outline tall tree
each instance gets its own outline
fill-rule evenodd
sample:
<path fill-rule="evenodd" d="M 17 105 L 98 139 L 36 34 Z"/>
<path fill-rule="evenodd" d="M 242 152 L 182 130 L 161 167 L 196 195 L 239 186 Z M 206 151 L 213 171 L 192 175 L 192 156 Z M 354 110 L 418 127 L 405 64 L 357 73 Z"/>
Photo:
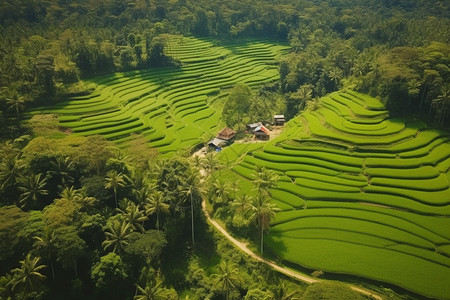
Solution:
<path fill-rule="evenodd" d="M 126 295 L 125 282 L 128 276 L 125 270 L 127 266 L 122 260 L 120 256 L 114 253 L 109 253 L 99 259 L 101 260 L 93 266 L 91 272 L 91 278 L 95 284 L 96 288 L 96 291 L 101 298 L 102 299 L 124 299 Z"/>
<path fill-rule="evenodd" d="M 46 195 L 48 194 L 48 190 L 45 189 L 46 183 L 46 178 L 41 178 L 42 174 L 31 174 L 31 175 L 20 178 L 20 183 L 19 190 L 22 191 L 20 198 L 20 202 L 22 207 L 26 207 L 30 202 L 35 203 L 37 202 L 39 196 Z"/>
<path fill-rule="evenodd" d="M 237 84 L 232 90 L 229 95 L 227 100 L 224 106 L 223 113 L 224 118 L 227 125 L 232 127 L 237 126 L 239 130 L 244 122 L 244 116 L 248 114 L 250 108 L 251 102 L 251 94 L 250 90 L 248 86 L 244 84 Z"/>
<path fill-rule="evenodd" d="M 55 279 L 55 277 L 53 261 L 56 251 L 56 247 L 57 237 L 56 232 L 53 230 L 45 229 L 43 235 L 41 236 L 36 236 L 34 237 L 35 241 L 34 245 L 38 250 L 41 254 L 43 254 L 50 263 L 51 267 L 52 274 L 52 278 Z"/>
<path fill-rule="evenodd" d="M 239 275 L 239 271 L 235 264 L 230 261 L 226 260 L 221 263 L 219 267 L 219 274 L 213 274 L 214 282 L 214 286 L 218 288 L 221 292 L 225 293 L 226 299 L 228 300 L 230 292 L 238 288 L 241 283 L 241 279 Z"/>
<path fill-rule="evenodd" d="M 137 289 L 137 295 L 134 296 L 134 300 L 162 300 L 167 299 L 166 294 L 165 288 L 162 286 L 163 282 L 159 279 L 158 278 L 154 284 L 152 284 L 148 283 L 143 289 L 140 285 L 136 285 Z"/>
<path fill-rule="evenodd" d="M 16 120 L 19 120 L 19 113 L 24 110 L 25 106 L 26 97 L 25 96 L 20 94 L 15 90 L 12 91 L 8 93 L 10 94 L 5 99 L 9 109 L 15 111 L 16 116 Z"/>
<path fill-rule="evenodd" d="M 0 187 L 2 190 L 9 186 L 15 186 L 19 181 L 23 172 L 25 165 L 18 154 L 17 156 L 4 156 L 0 163 L 0 183 L 1 183 Z"/>
<path fill-rule="evenodd" d="M 122 252 L 127 244 L 128 246 L 128 240 L 129 236 L 132 231 L 131 226 L 128 222 L 124 221 L 120 222 L 116 220 L 111 224 L 109 226 L 105 232 L 106 240 L 102 244 L 105 250 L 112 247 L 114 253 L 117 251 Z"/>
<path fill-rule="evenodd" d="M 256 175 L 254 180 L 255 188 L 257 193 L 255 197 L 243 198 L 234 202 L 233 205 L 237 210 L 245 215 L 249 221 L 255 221 L 260 232 L 260 247 L 261 255 L 263 255 L 263 245 L 264 231 L 268 229 L 271 220 L 280 209 L 275 205 L 270 202 L 270 194 L 269 189 L 274 187 L 277 183 L 279 177 L 272 171 L 258 166 Z"/>
<path fill-rule="evenodd" d="M 26 255 L 24 260 L 20 261 L 20 268 L 12 269 L 13 277 L 11 283 L 13 291 L 17 289 L 22 293 L 25 299 L 31 296 L 36 299 L 42 282 L 46 277 L 39 272 L 47 266 L 39 264 L 40 258 L 38 257 L 32 257 L 30 253 Z"/>
<path fill-rule="evenodd" d="M 208 175 L 212 175 L 214 172 L 220 168 L 220 164 L 213 153 L 209 153 L 207 154 L 206 154 L 204 159 L 203 161 L 203 165 L 204 169 L 208 172 Z"/>
<path fill-rule="evenodd" d="M 448 84 L 443 86 L 441 90 L 441 92 L 432 102 L 432 107 L 436 115 L 437 120 L 441 127 L 442 126 L 443 126 L 448 116 L 450 116 L 450 83 Z"/>
<path fill-rule="evenodd" d="M 107 173 L 105 180 L 105 188 L 108 189 L 112 189 L 114 193 L 115 204 L 117 210 L 118 206 L 117 193 L 119 188 L 123 187 L 127 184 L 122 173 L 118 173 L 116 170 L 112 170 Z"/>
<path fill-rule="evenodd" d="M 141 232 L 142 234 L 144 231 L 143 223 L 147 218 L 147 217 L 144 212 L 140 209 L 140 205 L 137 205 L 131 201 L 127 201 L 126 205 L 125 210 L 118 210 L 122 216 L 125 221 L 131 226 L 132 230 Z"/>
<path fill-rule="evenodd" d="M 195 241 L 194 218 L 194 206 L 195 202 L 201 201 L 201 196 L 202 192 L 201 188 L 201 184 L 198 170 L 192 167 L 191 167 L 186 175 L 186 179 L 180 189 L 181 194 L 186 198 L 190 200 L 191 216 L 191 223 L 192 245 L 195 250 Z"/>
<path fill-rule="evenodd" d="M 156 190 L 149 196 L 148 201 L 145 205 L 146 212 L 151 215 L 156 213 L 156 225 L 158 232 L 160 229 L 160 219 L 159 217 L 161 213 L 169 213 L 169 209 L 170 205 L 165 202 L 164 193 L 160 191 Z"/>
<path fill-rule="evenodd" d="M 75 277 L 78 277 L 78 269 L 77 267 L 79 258 L 85 254 L 86 243 L 78 234 L 77 228 L 72 225 L 68 226 L 63 226 L 56 229 L 56 233 L 57 261 L 66 269 L 73 267 L 75 275 Z"/>

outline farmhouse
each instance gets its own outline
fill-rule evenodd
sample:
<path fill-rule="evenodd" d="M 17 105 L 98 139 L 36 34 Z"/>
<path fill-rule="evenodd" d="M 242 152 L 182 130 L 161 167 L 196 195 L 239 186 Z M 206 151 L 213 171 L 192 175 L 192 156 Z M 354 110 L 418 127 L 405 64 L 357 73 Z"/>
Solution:
<path fill-rule="evenodd" d="M 255 122 L 257 123 L 249 124 L 246 126 L 248 134 L 249 133 L 255 132 L 253 131 L 258 127 L 262 125 L 262 123 L 260 122 Z"/>
<path fill-rule="evenodd" d="M 217 138 L 223 140 L 227 142 L 230 142 L 235 136 L 236 132 L 228 127 L 225 127 L 218 133 Z"/>
<path fill-rule="evenodd" d="M 270 131 L 265 126 L 261 125 L 260 125 L 253 131 L 256 139 L 266 140 L 270 139 Z"/>
<path fill-rule="evenodd" d="M 283 126 L 285 122 L 285 116 L 283 115 L 274 115 L 274 119 L 273 121 L 276 126 Z"/>
<path fill-rule="evenodd" d="M 215 138 L 210 141 L 209 142 L 208 144 L 210 147 L 219 148 L 227 144 L 227 141 L 217 138 Z"/>

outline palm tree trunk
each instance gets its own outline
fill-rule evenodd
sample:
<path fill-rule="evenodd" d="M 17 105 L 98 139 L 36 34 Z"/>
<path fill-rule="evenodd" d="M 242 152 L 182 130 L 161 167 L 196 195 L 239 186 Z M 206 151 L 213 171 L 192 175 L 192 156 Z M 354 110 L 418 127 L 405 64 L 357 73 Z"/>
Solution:
<path fill-rule="evenodd" d="M 114 190 L 115 200 L 116 209 L 118 209 L 117 194 L 116 190 L 115 192 Z"/>
<path fill-rule="evenodd" d="M 74 270 L 75 272 L 76 278 L 78 278 L 77 267 L 77 260 L 75 259 L 73 259 L 74 266 Z"/>
<path fill-rule="evenodd" d="M 51 268 L 53 280 L 55 279 L 54 266 L 52 260 L 51 261 Z"/>
<path fill-rule="evenodd" d="M 426 84 L 425 82 L 424 88 L 422 93 L 421 102 L 420 100 L 419 110 L 421 111 L 424 99 L 425 92 L 426 90 Z"/>
<path fill-rule="evenodd" d="M 263 256 L 263 228 L 261 225 L 261 256 Z"/>
<path fill-rule="evenodd" d="M 193 249 L 195 250 L 194 232 L 194 217 L 193 204 L 192 193 L 191 195 L 191 218 L 192 234 L 192 239 Z"/>
<path fill-rule="evenodd" d="M 157 210 L 156 213 L 157 218 L 156 225 L 158 232 L 159 230 L 159 214 Z"/>

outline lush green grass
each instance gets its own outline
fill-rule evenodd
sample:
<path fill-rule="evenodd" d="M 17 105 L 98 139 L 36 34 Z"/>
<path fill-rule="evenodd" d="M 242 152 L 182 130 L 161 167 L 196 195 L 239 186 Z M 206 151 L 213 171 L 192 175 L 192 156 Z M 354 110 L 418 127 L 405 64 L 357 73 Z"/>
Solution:
<path fill-rule="evenodd" d="M 334 93 L 322 99 L 320 109 L 306 112 L 286 124 L 286 128 L 279 138 L 269 142 L 262 148 L 246 155 L 242 158 L 244 147 L 236 154 L 230 149 L 221 154 L 221 158 L 235 159 L 241 161 L 232 169 L 250 184 L 255 167 L 259 165 L 273 170 L 281 176 L 277 186 L 272 192 L 273 202 L 282 209 L 272 223 L 266 242 L 271 251 L 283 259 L 315 270 L 356 275 L 390 283 L 430 297 L 449 297 L 450 287 L 447 282 L 450 275 L 450 156 L 449 133 L 429 129 L 421 120 L 389 119 L 383 105 L 377 99 L 352 91 Z"/>
<path fill-rule="evenodd" d="M 112 74 L 91 79 L 89 85 L 96 90 L 89 96 L 76 97 L 50 107 L 36 109 L 33 113 L 54 113 L 59 115 L 61 126 L 72 128 L 74 135 L 85 135 L 100 134 L 120 144 L 129 142 L 131 133 L 142 133 L 151 142 L 151 146 L 159 148 L 159 152 L 169 155 L 181 148 L 187 148 L 203 142 L 213 136 L 223 125 L 220 119 L 223 101 L 228 89 L 239 83 L 244 82 L 251 86 L 257 86 L 267 82 L 277 80 L 279 76 L 275 60 L 287 47 L 263 41 L 256 41 L 252 43 L 243 42 L 230 45 L 217 46 L 210 40 L 172 36 L 168 41 L 167 53 L 182 62 L 182 66 L 178 68 L 170 67 Z"/>
<path fill-rule="evenodd" d="M 315 238 L 309 239 L 287 238 L 275 233 L 266 237 L 266 244 L 273 249 L 278 249 L 279 254 L 283 259 L 315 269 L 320 266 L 326 266 L 325 271 L 361 275 L 380 281 L 386 281 L 421 294 L 432 297 L 447 298 L 450 293 L 450 286 L 447 279 L 450 278 L 450 267 L 433 262 L 429 260 L 397 251 L 358 244 L 348 241 L 344 242 L 335 240 Z"/>

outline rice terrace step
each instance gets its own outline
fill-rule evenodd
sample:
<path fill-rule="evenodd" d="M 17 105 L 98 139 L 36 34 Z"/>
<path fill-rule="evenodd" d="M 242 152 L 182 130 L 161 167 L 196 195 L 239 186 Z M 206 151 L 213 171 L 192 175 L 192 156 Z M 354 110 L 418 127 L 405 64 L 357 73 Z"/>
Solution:
<path fill-rule="evenodd" d="M 222 162 L 232 164 L 231 168 L 221 171 L 221 177 L 239 184 L 242 193 L 251 189 L 253 175 L 258 165 L 275 171 L 280 177 L 277 187 L 271 191 L 272 201 L 282 209 L 276 216 L 265 242 L 267 248 L 282 260 L 311 269 L 332 273 L 353 275 L 397 286 L 429 297 L 448 298 L 450 293 L 450 137 L 448 133 L 428 128 L 425 123 L 415 119 L 390 118 L 382 103 L 376 99 L 350 90 L 334 92 L 320 100 L 319 109 L 306 111 L 288 122 L 280 136 L 266 143 L 252 145 L 236 143 L 219 153 L 218 157 Z M 181 62 L 180 68 L 170 67 L 113 74 L 92 79 L 88 82 L 96 89 L 89 96 L 75 97 L 52 107 L 39 108 L 32 113 L 53 113 L 59 116 L 60 126 L 70 128 L 74 135 L 86 136 L 100 134 L 125 148 L 135 132 L 143 134 L 150 145 L 166 156 L 206 141 L 220 129 L 222 105 L 231 87 L 238 83 L 245 83 L 251 87 L 278 80 L 279 76 L 276 58 L 289 48 L 266 40 L 244 41 L 232 44 L 215 45 L 212 40 L 189 37 L 171 36 L 166 52 Z"/>
<path fill-rule="evenodd" d="M 256 166 L 263 166 L 276 172 L 280 177 L 277 187 L 271 191 L 272 200 L 282 211 L 277 214 L 265 241 L 266 247 L 278 257 L 287 262 L 311 269 L 338 274 L 354 275 L 399 286 L 429 297 L 448 298 L 450 294 L 450 145 L 448 132 L 429 129 L 422 121 L 411 119 L 391 119 L 377 99 L 350 90 L 333 93 L 322 99 L 318 110 L 305 112 L 288 122 L 284 131 L 279 137 L 256 149 L 247 150 L 240 145 L 234 145 L 219 154 L 222 162 L 239 161 L 231 169 L 223 172 L 222 176 L 240 184 L 242 190 L 251 190 Z"/>

